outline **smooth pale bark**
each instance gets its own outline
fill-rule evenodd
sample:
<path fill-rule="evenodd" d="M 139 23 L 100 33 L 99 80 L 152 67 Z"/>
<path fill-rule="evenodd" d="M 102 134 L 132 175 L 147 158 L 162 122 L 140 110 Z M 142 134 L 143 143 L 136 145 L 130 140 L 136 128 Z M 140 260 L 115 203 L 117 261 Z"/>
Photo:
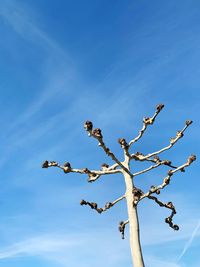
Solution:
<path fill-rule="evenodd" d="M 139 224 L 137 212 L 137 207 L 133 205 L 134 197 L 132 192 L 133 188 L 133 182 L 131 177 L 126 173 L 124 173 L 126 188 L 126 196 L 128 215 L 129 222 L 130 240 L 130 245 L 132 258 L 133 266 L 136 267 L 144 267 L 144 262 L 143 260 L 141 246 L 140 241 L 139 228 Z"/>

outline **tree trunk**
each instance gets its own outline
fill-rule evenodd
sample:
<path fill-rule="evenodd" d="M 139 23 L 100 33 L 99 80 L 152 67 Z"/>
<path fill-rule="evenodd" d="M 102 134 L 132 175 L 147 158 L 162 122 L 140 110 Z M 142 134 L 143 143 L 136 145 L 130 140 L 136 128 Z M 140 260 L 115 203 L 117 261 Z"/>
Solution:
<path fill-rule="evenodd" d="M 130 238 L 130 245 L 132 258 L 133 266 L 136 267 L 144 267 L 144 262 L 143 260 L 141 246 L 140 241 L 139 228 L 139 224 L 137 212 L 137 207 L 133 205 L 134 197 L 132 192 L 133 188 L 133 182 L 131 177 L 126 173 L 124 173 L 125 180 L 126 186 L 126 197 L 128 213 L 129 224 Z"/>

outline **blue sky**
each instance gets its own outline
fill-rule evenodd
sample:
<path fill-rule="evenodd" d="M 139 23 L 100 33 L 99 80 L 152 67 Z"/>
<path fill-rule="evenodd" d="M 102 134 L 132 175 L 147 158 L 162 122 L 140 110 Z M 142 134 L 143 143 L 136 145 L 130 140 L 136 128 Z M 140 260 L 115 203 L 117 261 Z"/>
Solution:
<path fill-rule="evenodd" d="M 66 175 L 56 169 L 42 170 L 41 163 L 45 160 L 70 161 L 74 167 L 98 169 L 103 162 L 111 163 L 93 140 L 87 137 L 83 129 L 83 122 L 88 119 L 102 129 L 106 142 L 119 157 L 123 155 L 117 141 L 119 137 L 130 139 L 136 135 L 142 124 L 142 117 L 153 115 L 156 103 L 164 103 L 165 107 L 155 123 L 146 133 L 143 139 L 134 147 L 132 151 L 150 152 L 165 146 L 176 131 L 182 128 L 186 119 L 192 119 L 194 122 L 180 141 L 172 150 L 162 155 L 177 165 L 183 164 L 191 153 L 195 153 L 198 159 L 199 147 L 198 138 L 200 130 L 199 126 L 200 42 L 200 4 L 199 0 L 165 1 L 148 0 L 124 1 L 87 0 L 59 1 L 4 0 L 0 2 L 0 61 L 1 121 L 0 202 L 0 267 L 74 267 L 107 266 L 112 267 L 131 266 L 131 261 L 128 238 L 121 240 L 117 229 L 119 221 L 126 220 L 127 216 L 125 203 L 120 203 L 104 214 L 100 215 L 87 208 L 79 205 L 81 199 L 98 202 L 102 207 L 106 201 L 111 201 L 124 193 L 123 177 L 116 175 L 103 177 L 95 183 L 87 184 L 87 177 L 71 174 Z M 169 215 L 167 210 L 163 210 L 149 201 L 144 201 L 139 208 L 141 236 L 146 267 L 173 267 L 200 266 L 199 249 L 200 226 L 198 160 L 185 173 L 177 174 L 168 188 L 162 192 L 161 199 L 166 202 L 173 201 L 178 212 L 174 220 L 180 227 L 180 231 L 175 232 L 164 223 L 164 218 Z M 166 172 L 166 168 L 162 168 L 137 178 L 136 184 L 147 190 L 151 184 L 159 184 Z M 140 171 L 145 165 L 137 163 L 132 167 Z"/>

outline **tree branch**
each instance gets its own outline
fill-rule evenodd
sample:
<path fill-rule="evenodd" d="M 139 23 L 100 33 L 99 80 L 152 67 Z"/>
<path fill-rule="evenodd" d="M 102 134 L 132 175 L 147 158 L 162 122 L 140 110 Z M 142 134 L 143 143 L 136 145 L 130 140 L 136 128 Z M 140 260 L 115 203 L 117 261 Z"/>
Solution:
<path fill-rule="evenodd" d="M 149 171 L 160 166 L 160 165 L 164 163 L 160 162 L 155 165 L 153 165 L 145 169 L 135 173 L 133 173 L 133 177 L 138 176 L 136 175 L 140 175 Z"/>
<path fill-rule="evenodd" d="M 137 161 L 147 161 L 158 164 L 159 162 L 163 161 L 164 163 L 164 165 L 166 165 L 170 167 L 175 169 L 176 168 L 178 167 L 172 165 L 171 161 L 167 160 L 161 160 L 157 155 L 153 157 L 148 158 L 144 158 L 146 157 L 140 152 L 136 152 L 136 153 L 131 155 L 132 159 L 135 159 Z"/>
<path fill-rule="evenodd" d="M 178 168 L 177 167 L 171 164 L 173 163 L 169 160 L 162 160 L 157 156 L 152 157 L 154 158 L 149 158 L 145 159 L 145 161 L 154 162 L 152 163 L 157 163 L 162 161 L 164 165 L 166 165 L 174 169 Z"/>
<path fill-rule="evenodd" d="M 170 182 L 173 175 L 175 173 L 179 171 L 181 171 L 183 172 L 185 168 L 186 167 L 190 166 L 192 162 L 196 160 L 196 156 L 195 155 L 191 155 L 188 159 L 186 163 L 180 166 L 173 170 L 169 170 L 168 173 L 168 175 L 163 179 L 163 183 L 157 186 L 152 186 L 150 190 L 146 193 L 141 196 L 139 200 L 140 201 L 145 198 L 150 196 L 151 194 L 155 193 L 159 194 L 161 190 L 167 186 Z"/>
<path fill-rule="evenodd" d="M 158 199 L 157 197 L 153 196 L 148 196 L 148 198 L 155 201 L 160 207 L 164 207 L 170 209 L 171 211 L 171 212 L 170 216 L 165 219 L 165 222 L 169 224 L 169 226 L 175 230 L 179 230 L 179 226 L 175 224 L 173 224 L 173 217 L 176 213 L 175 207 L 174 206 L 172 202 L 169 202 L 166 204 L 159 200 Z"/>
<path fill-rule="evenodd" d="M 178 131 L 175 138 L 171 138 L 170 140 L 170 144 L 167 146 L 159 150 L 152 153 L 148 154 L 145 156 L 140 153 L 140 160 L 142 161 L 159 154 L 167 150 L 168 150 L 173 147 L 176 142 L 181 138 L 185 135 L 184 134 L 185 130 L 189 127 L 190 124 L 192 124 L 192 121 L 191 120 L 187 120 L 185 123 L 185 124 L 184 128 L 180 131 Z M 135 154 L 133 154 L 132 153 L 131 158 L 135 159 Z"/>
<path fill-rule="evenodd" d="M 98 208 L 98 207 L 97 203 L 91 202 L 90 202 L 83 200 L 80 201 L 80 205 L 88 205 L 93 209 L 94 209 L 99 213 L 100 213 L 104 212 L 112 207 L 120 201 L 124 199 L 125 197 L 125 195 L 124 195 L 120 197 L 119 198 L 112 202 L 107 202 L 103 208 Z"/>
<path fill-rule="evenodd" d="M 143 118 L 143 124 L 142 128 L 139 132 L 138 136 L 134 138 L 134 139 L 129 142 L 129 147 L 134 143 L 138 141 L 143 135 L 148 126 L 148 125 L 152 125 L 154 122 L 157 116 L 164 107 L 164 105 L 163 104 L 159 104 L 158 106 L 157 104 L 156 110 L 153 116 L 149 118 L 150 117 L 145 118 L 147 117 Z"/>
<path fill-rule="evenodd" d="M 115 164 L 110 167 L 106 163 L 102 164 L 102 170 L 89 170 L 88 168 L 78 169 L 72 168 L 70 163 L 68 162 L 64 163 L 64 165 L 63 166 L 59 164 L 55 161 L 46 161 L 42 164 L 42 168 L 56 167 L 61 169 L 65 172 L 63 173 L 68 173 L 73 172 L 71 173 L 87 174 L 88 176 L 88 182 L 92 182 L 96 180 L 102 175 L 107 175 L 112 174 L 121 173 L 121 170 L 116 168 L 118 165 Z"/>
<path fill-rule="evenodd" d="M 136 175 L 140 175 L 149 171 L 162 165 L 166 165 L 171 167 L 173 168 L 177 168 L 174 166 L 172 166 L 170 161 L 166 160 L 162 160 L 162 162 L 157 156 L 157 160 L 155 161 L 154 159 L 153 162 L 157 162 L 156 164 L 149 167 L 145 169 L 135 173 L 133 173 L 133 177 L 138 176 Z"/>

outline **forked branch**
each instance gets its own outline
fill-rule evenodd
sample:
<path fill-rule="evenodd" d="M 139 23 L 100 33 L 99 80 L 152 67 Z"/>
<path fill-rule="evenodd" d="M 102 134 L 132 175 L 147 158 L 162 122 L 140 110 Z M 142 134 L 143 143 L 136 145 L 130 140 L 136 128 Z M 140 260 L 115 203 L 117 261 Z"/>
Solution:
<path fill-rule="evenodd" d="M 181 131 L 178 131 L 175 138 L 171 138 L 170 140 L 170 144 L 167 146 L 159 150 L 149 154 L 148 153 L 145 157 L 141 152 L 140 154 L 138 158 L 139 158 L 139 160 L 143 161 L 159 154 L 167 150 L 168 150 L 173 147 L 176 142 L 184 136 L 184 133 L 187 128 L 192 124 L 192 121 L 191 120 L 187 120 L 185 123 L 185 125 Z M 137 155 L 133 154 L 131 156 L 132 159 L 136 159 Z"/>
<path fill-rule="evenodd" d="M 122 164 L 122 162 L 120 162 L 114 154 L 105 144 L 103 140 L 103 136 L 100 128 L 93 129 L 93 123 L 90 121 L 86 121 L 84 125 L 85 130 L 88 132 L 88 136 L 91 136 L 98 140 L 99 144 L 98 144 L 104 151 L 108 156 L 112 158 L 112 160 L 116 162 L 123 170 L 131 176 L 133 176 L 132 175 L 129 169 Z"/>

